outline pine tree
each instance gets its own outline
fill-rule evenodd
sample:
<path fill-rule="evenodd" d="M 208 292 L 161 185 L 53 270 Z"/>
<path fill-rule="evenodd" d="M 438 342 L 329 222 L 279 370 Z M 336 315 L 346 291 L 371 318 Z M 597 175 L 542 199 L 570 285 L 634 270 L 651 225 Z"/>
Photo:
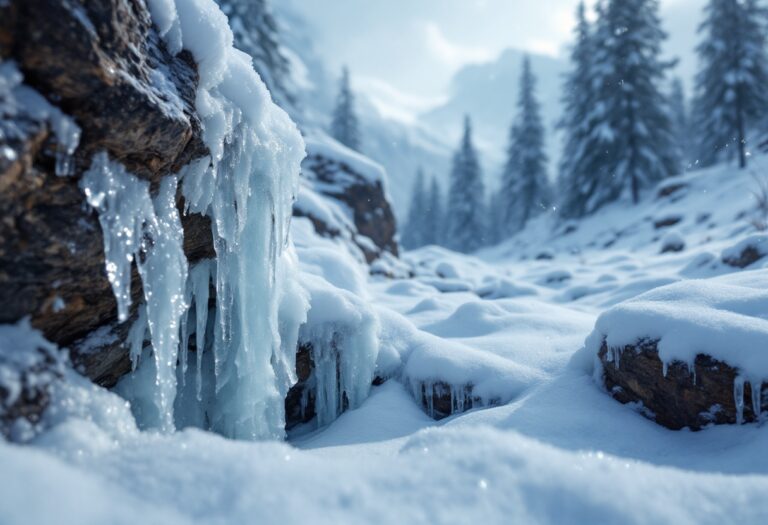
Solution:
<path fill-rule="evenodd" d="M 535 94 L 536 80 L 532 72 L 529 57 L 524 58 L 515 121 L 511 127 L 507 161 L 502 176 L 501 197 L 500 201 L 501 209 L 499 214 L 502 222 L 498 231 L 503 238 L 522 229 L 530 219 L 548 207 L 550 198 L 550 191 L 547 173 L 547 158 L 544 148 L 544 127 L 542 123 L 540 106 Z"/>
<path fill-rule="evenodd" d="M 291 74 L 290 63 L 281 49 L 278 25 L 274 17 L 269 0 L 217 0 L 221 9 L 228 17 L 233 32 L 235 46 L 252 57 L 254 69 L 259 73 L 277 104 L 285 108 L 295 108 L 296 98 L 288 85 Z"/>
<path fill-rule="evenodd" d="M 447 210 L 447 227 L 445 243 L 449 248 L 462 252 L 470 252 L 476 250 L 484 244 L 485 233 L 484 190 L 481 170 L 477 154 L 472 142 L 471 120 L 466 116 L 463 136 L 459 148 L 454 155 L 453 160 Z"/>
<path fill-rule="evenodd" d="M 408 217 L 402 239 L 403 246 L 407 249 L 416 249 L 426 244 L 425 233 L 426 235 L 426 209 L 429 201 L 425 191 L 425 184 L 423 170 L 419 169 L 412 189 L 411 200 Z"/>
<path fill-rule="evenodd" d="M 659 88 L 666 71 L 673 64 L 660 61 L 661 44 L 666 36 L 661 27 L 658 11 L 658 0 L 609 0 L 599 9 L 596 33 L 592 39 L 593 57 L 590 68 L 594 87 L 592 111 L 586 116 L 586 138 L 578 147 L 590 151 L 588 161 L 581 166 L 576 188 L 578 197 L 577 214 L 590 213 L 628 193 L 636 204 L 642 189 L 678 171 L 680 163 L 667 99 Z"/>
<path fill-rule="evenodd" d="M 443 203 L 443 198 L 441 189 L 438 181 L 436 177 L 432 177 L 427 203 L 424 225 L 424 244 L 427 245 L 433 244 L 438 246 L 442 241 L 442 232 L 444 228 Z"/>
<path fill-rule="evenodd" d="M 670 95 L 670 103 L 672 119 L 676 141 L 681 154 L 681 158 L 684 166 L 688 166 L 691 161 L 691 130 L 688 106 L 682 82 L 679 78 L 675 78 L 672 83 Z"/>
<path fill-rule="evenodd" d="M 694 106 L 696 132 L 699 143 L 698 152 L 699 164 L 709 166 L 725 158 L 731 159 L 738 154 L 740 168 L 747 165 L 747 136 L 750 129 L 768 114 L 768 58 L 766 50 L 766 10 L 758 0 L 710 0 L 705 9 L 705 19 L 698 31 L 706 35 L 697 49 L 702 65 L 696 79 L 696 96 Z"/>
<path fill-rule="evenodd" d="M 338 97 L 336 106 L 334 111 L 330 131 L 332 136 L 340 142 L 350 148 L 359 151 L 360 147 L 360 135 L 358 122 L 354 107 L 354 95 L 351 89 L 349 71 L 345 66 L 342 72 Z"/>
<path fill-rule="evenodd" d="M 509 236 L 509 231 L 505 227 L 505 215 L 507 211 L 507 207 L 505 201 L 503 191 L 495 191 L 488 197 L 487 212 L 486 241 L 488 245 L 493 245 L 497 244 Z"/>
<path fill-rule="evenodd" d="M 602 107 L 597 105 L 597 85 L 593 82 L 594 52 L 596 45 L 591 24 L 587 21 L 585 3 L 582 0 L 577 9 L 577 23 L 575 31 L 575 43 L 571 50 L 572 69 L 565 77 L 562 100 L 564 115 L 558 126 L 564 131 L 564 145 L 559 167 L 558 189 L 560 193 L 560 214 L 566 217 L 577 217 L 587 214 L 590 197 L 595 191 L 598 182 L 595 174 L 602 160 L 598 137 L 592 133 L 602 115 L 598 110 Z"/>

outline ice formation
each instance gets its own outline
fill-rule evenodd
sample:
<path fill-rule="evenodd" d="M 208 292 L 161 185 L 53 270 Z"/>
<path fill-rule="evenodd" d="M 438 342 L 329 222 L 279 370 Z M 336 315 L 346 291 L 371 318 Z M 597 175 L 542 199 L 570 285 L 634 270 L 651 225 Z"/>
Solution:
<path fill-rule="evenodd" d="M 333 421 L 345 410 L 358 407 L 369 394 L 379 349 L 379 327 L 377 318 L 372 310 L 357 296 L 347 291 L 340 289 L 312 276 L 304 276 L 304 281 L 311 294 L 311 306 L 306 324 L 301 327 L 300 340 L 312 344 L 313 373 L 304 392 L 303 407 L 305 411 L 310 391 L 315 402 L 316 426 L 324 426 Z"/>
<path fill-rule="evenodd" d="M 184 295 L 187 276 L 187 263 L 183 248 L 183 234 L 175 200 L 177 181 L 175 176 L 165 177 L 154 200 L 150 195 L 149 183 L 129 173 L 118 163 L 110 160 L 105 152 L 94 155 L 91 167 L 83 176 L 80 183 L 89 204 L 97 210 L 103 233 L 107 275 L 118 303 L 118 317 L 122 322 L 128 318 L 131 301 L 131 265 L 135 262 L 142 280 L 145 306 L 138 318 L 141 323 L 145 320 L 151 336 L 156 372 L 154 395 L 161 420 L 158 426 L 168 433 L 174 429 L 173 404 L 176 394 L 176 364 L 179 347 L 179 329 L 181 318 L 187 308 Z M 133 326 L 130 335 L 131 358 L 135 364 L 139 353 L 137 348 L 143 341 L 144 330 L 139 322 Z"/>
<path fill-rule="evenodd" d="M 269 94 L 252 67 L 250 58 L 232 47 L 232 35 L 226 19 L 212 0 L 152 0 L 148 4 L 155 23 L 172 53 L 188 48 L 196 59 L 200 75 L 196 104 L 210 156 L 193 162 L 181 172 L 186 211 L 210 216 L 217 260 L 201 262 L 189 271 L 183 251 L 183 234 L 176 205 L 177 177 L 165 176 L 157 196 L 151 197 L 148 183 L 138 179 L 100 153 L 81 183 L 90 204 L 98 210 L 104 236 L 108 276 L 118 301 L 119 317 L 122 322 L 130 315 L 130 274 L 132 261 L 137 264 L 142 281 L 146 306 L 141 308 L 128 336 L 134 371 L 116 389 L 130 400 L 141 427 L 170 431 L 180 426 L 196 425 L 237 439 L 279 438 L 284 435 L 284 396 L 295 379 L 295 350 L 299 327 L 306 320 L 307 300 L 294 275 L 295 260 L 288 236 L 291 208 L 297 189 L 299 169 L 304 153 L 302 138 L 286 114 L 271 103 Z M 216 295 L 215 310 L 209 313 L 209 288 L 212 282 Z M 190 359 L 189 340 L 195 335 L 195 360 Z M 143 348 L 148 330 L 152 348 Z"/>
<path fill-rule="evenodd" d="M 79 144 L 81 130 L 72 119 L 50 104 L 44 97 L 34 90 L 22 84 L 23 77 L 13 60 L 0 63 L 0 131 L 0 143 L 6 142 L 10 139 L 20 139 L 24 137 L 24 132 L 14 123 L 14 119 L 19 118 L 31 119 L 40 122 L 46 122 L 56 138 L 57 144 L 55 168 L 55 173 L 59 176 L 67 176 L 72 174 L 72 157 Z M 16 157 L 13 150 L 4 145 L 0 150 L 0 155 Z"/>

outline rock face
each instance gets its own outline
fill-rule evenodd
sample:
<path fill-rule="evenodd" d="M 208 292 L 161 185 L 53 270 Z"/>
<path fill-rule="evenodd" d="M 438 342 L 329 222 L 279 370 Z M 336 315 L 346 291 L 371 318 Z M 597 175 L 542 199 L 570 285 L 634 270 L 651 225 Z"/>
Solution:
<path fill-rule="evenodd" d="M 695 358 L 694 370 L 689 370 L 687 364 L 676 362 L 669 364 L 665 374 L 663 362 L 659 358 L 656 341 L 645 340 L 620 349 L 609 349 L 604 341 L 598 355 L 603 369 L 603 378 L 606 389 L 617 400 L 623 403 L 642 403 L 641 412 L 665 427 L 676 430 L 687 427 L 693 430 L 698 430 L 709 424 L 730 424 L 756 421 L 755 404 L 768 409 L 768 383 L 761 384 L 759 393 L 753 391 L 754 386 L 740 379 L 738 370 L 722 362 L 701 354 Z"/>
<path fill-rule="evenodd" d="M 296 371 L 298 382 L 289 391 L 286 397 L 285 404 L 286 430 L 289 431 L 300 425 L 308 423 L 316 417 L 314 393 L 311 384 L 315 365 L 312 355 L 313 349 L 311 343 L 304 343 L 299 346 L 296 358 Z"/>
<path fill-rule="evenodd" d="M 475 408 L 486 408 L 500 405 L 501 401 L 497 399 L 484 400 L 473 393 L 474 387 L 472 383 L 459 386 L 453 386 L 443 381 L 433 381 L 427 383 L 421 382 L 411 385 L 412 392 L 417 402 L 423 409 L 427 415 L 436 420 L 440 420 L 453 415 L 462 413 Z"/>
<path fill-rule="evenodd" d="M 339 203 L 350 216 L 352 224 L 352 228 L 342 222 L 331 222 L 311 209 L 298 206 L 294 209 L 294 215 L 310 218 L 318 235 L 329 237 L 347 236 L 363 253 L 367 262 L 371 263 L 386 253 L 397 256 L 399 250 L 396 236 L 397 230 L 396 221 L 381 180 L 374 180 L 357 171 L 354 165 L 338 158 L 333 158 L 322 152 L 317 153 L 310 150 L 302 166 L 302 175 L 310 184 L 314 191 Z"/>
<path fill-rule="evenodd" d="M 194 104 L 197 79 L 196 66 L 188 53 L 170 56 L 153 28 L 143 0 L 85 0 L 77 2 L 54 0 L 12 0 L 0 3 L 0 57 L 14 62 L 23 76 L 23 83 L 72 118 L 83 132 L 72 162 L 71 177 L 56 176 L 57 136 L 45 120 L 29 114 L 0 115 L 5 122 L 14 126 L 14 134 L 0 135 L 0 149 L 7 153 L 0 156 L 0 263 L 0 323 L 12 323 L 26 316 L 51 341 L 71 350 L 73 360 L 92 380 L 110 387 L 129 367 L 127 352 L 121 342 L 130 323 L 117 324 L 116 303 L 104 269 L 103 240 L 97 218 L 87 205 L 78 183 L 93 154 L 102 150 L 157 188 L 160 179 L 206 153 Z M 185 250 L 191 261 L 213 255 L 209 221 L 201 216 L 184 216 Z M 140 295 L 140 282 L 134 268 L 133 295 L 136 303 Z"/>

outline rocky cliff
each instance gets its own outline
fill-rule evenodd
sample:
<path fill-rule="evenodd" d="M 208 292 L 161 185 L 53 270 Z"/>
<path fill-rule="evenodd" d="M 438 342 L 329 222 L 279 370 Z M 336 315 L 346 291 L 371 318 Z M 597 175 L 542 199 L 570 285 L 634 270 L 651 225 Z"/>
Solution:
<path fill-rule="evenodd" d="M 72 360 L 89 378 L 105 386 L 112 386 L 120 375 L 129 370 L 128 354 L 122 343 L 129 323 L 117 324 L 117 305 L 105 271 L 103 240 L 97 217 L 86 202 L 78 181 L 95 153 L 103 150 L 156 189 L 161 179 L 208 152 L 201 138 L 201 125 L 193 107 L 198 76 L 194 60 L 186 51 L 172 57 L 154 29 L 144 1 L 125 0 L 70 2 L 54 0 L 14 0 L 0 4 L 0 52 L 5 90 L 0 90 L 0 300 L 0 323 L 13 323 L 27 316 L 48 340 L 69 349 Z M 199 215 L 185 215 L 184 222 L 184 249 L 190 261 L 213 255 L 209 221 Z M 139 304 L 140 282 L 133 267 L 133 305 Z"/>

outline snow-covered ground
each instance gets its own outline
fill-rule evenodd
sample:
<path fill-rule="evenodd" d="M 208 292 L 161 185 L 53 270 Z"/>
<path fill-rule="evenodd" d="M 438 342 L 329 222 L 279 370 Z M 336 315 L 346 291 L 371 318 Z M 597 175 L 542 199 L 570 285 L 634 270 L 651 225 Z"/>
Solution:
<path fill-rule="evenodd" d="M 754 353 L 766 344 L 765 325 L 768 309 L 762 285 L 768 277 L 766 258 L 741 269 L 733 264 L 748 244 L 759 254 L 768 241 L 753 225 L 758 222 L 748 174 L 722 167 L 667 181 L 637 206 L 619 203 L 579 223 L 557 225 L 544 216 L 512 240 L 474 256 L 461 256 L 433 246 L 404 254 L 416 276 L 402 281 L 365 276 L 358 262 L 329 240 L 315 238 L 307 222 L 295 221 L 294 233 L 304 284 L 319 276 L 376 313 L 379 325 L 378 376 L 387 378 L 359 407 L 345 413 L 327 427 L 296 437 L 291 443 L 231 441 L 193 428 L 168 435 L 139 432 L 124 401 L 87 384 L 73 385 L 51 417 L 62 421 L 26 447 L 0 442 L 0 523 L 327 523 L 765 523 L 768 518 L 768 430 L 761 424 L 712 427 L 700 432 L 666 430 L 608 396 L 592 378 L 594 356 L 584 344 L 601 313 L 610 310 L 598 325 L 674 331 L 647 317 L 639 327 L 621 318 L 672 298 L 683 325 L 691 301 L 711 310 L 696 312 L 704 325 L 724 311 L 730 311 Z M 492 406 L 433 421 L 416 402 L 418 385 L 437 381 L 457 387 L 473 384 L 473 394 Z M 706 341 L 718 352 L 719 325 L 711 323 Z M 611 311 L 613 306 L 651 290 L 651 294 Z M 768 165 L 767 158 L 754 161 L 756 172 Z"/>

